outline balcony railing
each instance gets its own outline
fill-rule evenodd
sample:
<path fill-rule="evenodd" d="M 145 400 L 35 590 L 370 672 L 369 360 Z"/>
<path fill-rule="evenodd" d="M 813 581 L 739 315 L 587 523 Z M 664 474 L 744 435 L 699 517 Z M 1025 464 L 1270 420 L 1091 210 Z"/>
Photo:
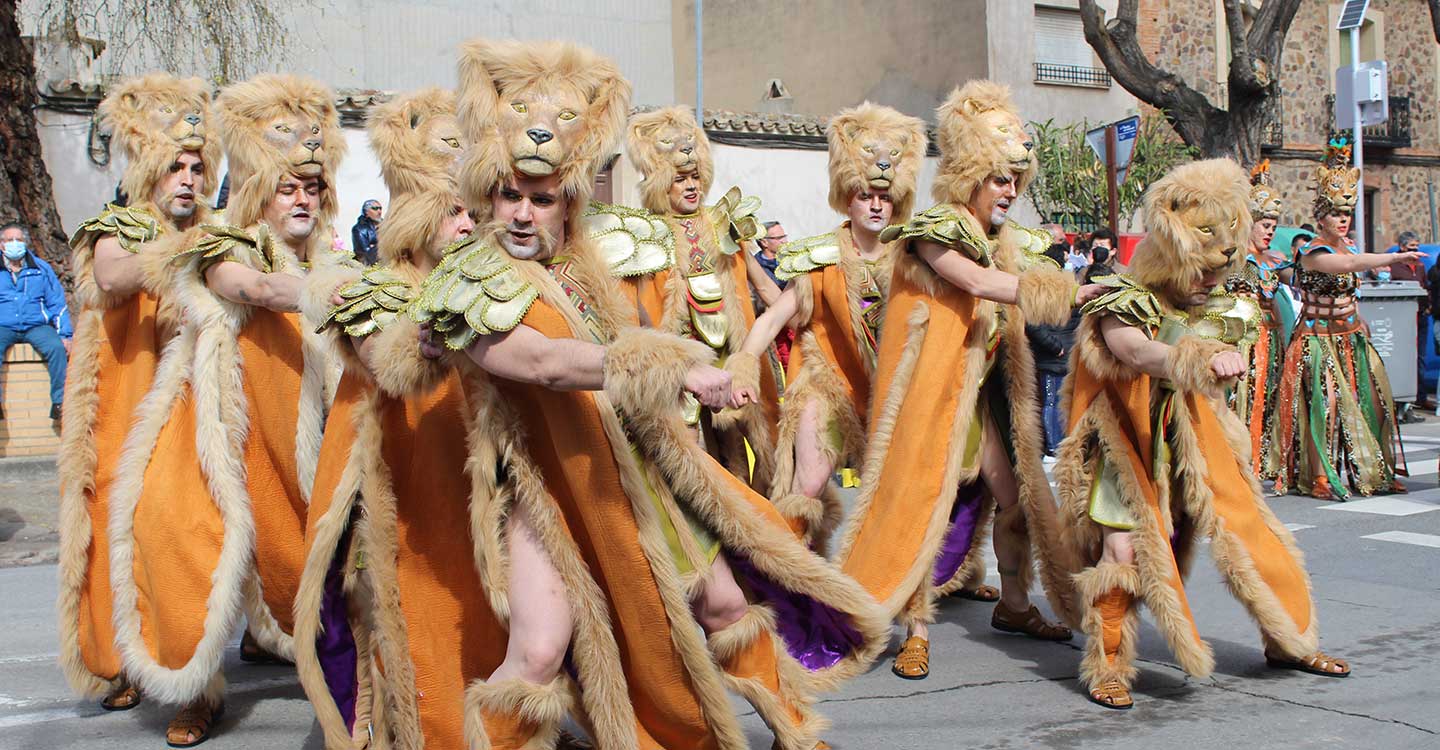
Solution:
<path fill-rule="evenodd" d="M 1035 83 L 1042 83 L 1105 89 L 1109 89 L 1112 84 L 1111 75 L 1103 68 L 1099 68 L 1040 62 L 1035 62 Z"/>
<path fill-rule="evenodd" d="M 1389 116 L 1386 122 L 1362 128 L 1364 144 L 1367 148 L 1371 147 L 1392 149 L 1407 148 L 1412 145 L 1411 114 L 1412 97 L 1408 96 L 1390 96 L 1388 104 Z M 1334 96 L 1330 95 L 1325 98 L 1328 122 L 1334 123 Z"/>

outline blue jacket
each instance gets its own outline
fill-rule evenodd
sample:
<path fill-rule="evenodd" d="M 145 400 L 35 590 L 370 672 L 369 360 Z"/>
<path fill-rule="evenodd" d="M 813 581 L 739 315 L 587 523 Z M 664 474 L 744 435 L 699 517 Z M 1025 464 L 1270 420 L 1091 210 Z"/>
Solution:
<path fill-rule="evenodd" d="M 13 275 L 4 261 L 0 258 L 0 327 L 22 332 L 41 325 L 54 326 L 62 338 L 71 338 L 73 331 L 63 288 L 51 266 L 31 251 L 24 258 L 19 273 Z"/>

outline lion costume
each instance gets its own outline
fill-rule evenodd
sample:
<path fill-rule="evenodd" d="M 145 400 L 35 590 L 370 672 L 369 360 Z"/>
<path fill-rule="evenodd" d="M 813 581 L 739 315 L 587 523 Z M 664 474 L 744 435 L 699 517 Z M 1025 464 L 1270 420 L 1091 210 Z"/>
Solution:
<path fill-rule="evenodd" d="M 356 274 L 329 250 L 329 227 L 336 208 L 334 177 L 345 148 L 331 91 L 305 78 L 267 75 L 225 88 L 215 105 L 233 186 L 224 226 L 204 226 L 189 235 L 175 259 L 170 293 L 184 312 L 181 332 L 167 344 L 120 459 L 124 493 L 116 491 L 111 508 L 111 569 L 117 635 L 125 669 L 150 694 L 165 701 L 187 703 L 203 696 L 213 708 L 223 692 L 222 651 L 243 612 L 260 645 L 289 658 L 292 603 L 302 567 L 305 514 L 318 459 L 324 416 L 338 376 L 331 340 L 312 332 L 338 280 Z M 312 318 L 229 302 L 206 286 L 205 270 L 227 260 L 265 272 L 305 277 L 307 285 L 302 304 Z M 290 174 L 319 177 L 322 187 L 304 264 L 260 218 L 281 179 Z"/>
<path fill-rule="evenodd" d="M 473 423 L 467 472 L 472 484 L 471 528 L 476 530 L 474 563 L 495 612 L 504 620 L 509 612 L 505 518 L 520 506 L 565 586 L 574 624 L 567 670 L 545 686 L 516 679 L 493 684 L 475 679 L 467 690 L 466 729 L 473 747 L 549 747 L 565 715 L 576 714 L 600 747 L 747 747 L 724 687 L 729 686 L 753 702 L 785 748 L 812 748 L 820 721 L 808 707 L 814 686 L 842 670 L 857 670 L 877 652 L 883 634 L 872 604 L 857 587 L 797 543 L 771 506 L 702 452 L 679 419 L 683 373 L 713 356 L 707 347 L 665 333 L 637 328 L 636 306 L 621 289 L 611 259 L 587 233 L 571 231 L 548 263 L 516 259 L 502 250 L 491 228 L 452 248 L 419 292 L 412 314 L 430 323 L 449 349 L 465 350 L 479 338 L 526 326 L 548 337 L 606 344 L 604 391 L 560 391 L 486 375 L 467 357 L 457 358 L 463 371 L 491 389 L 470 401 Z M 479 199 L 516 171 L 529 176 L 562 173 L 572 231 L 586 210 L 590 181 L 621 132 L 630 88 L 612 63 L 572 44 L 474 41 L 462 46 L 460 100 L 461 124 L 474 143 L 462 171 L 465 193 Z M 722 548 L 755 602 L 740 621 L 705 640 L 689 608 L 691 588 Z M 542 160 L 533 160 L 530 130 L 543 130 L 558 147 Z M 545 106 L 569 113 L 563 134 L 551 132 Z"/>
<path fill-rule="evenodd" d="M 996 522 L 1020 537 L 1017 546 L 1033 546 L 1045 587 L 1058 614 L 1070 620 L 1068 566 L 1057 554 L 1054 501 L 1041 464 L 1042 443 L 1033 359 L 1024 330 L 1025 322 L 1058 323 L 1068 319 L 1076 288 L 1074 276 L 1036 261 L 1033 233 L 1011 222 L 990 235 L 965 206 L 982 182 L 992 175 L 1012 175 L 1022 193 L 1037 168 L 1028 138 L 1003 85 L 974 80 L 955 90 L 939 109 L 940 164 L 933 191 L 938 205 L 882 232 L 882 241 L 898 241 L 872 393 L 861 493 L 840 539 L 841 566 L 882 603 L 889 615 L 908 626 L 933 620 L 936 587 L 957 588 L 976 571 L 984 580 L 979 545 L 994 507 L 979 476 L 979 440 L 989 419 L 1009 453 L 1018 485 L 1019 502 Z M 971 295 L 939 277 L 912 247 L 916 241 L 932 242 L 965 255 L 977 264 L 1019 274 L 1019 304 L 1007 307 Z M 1016 571 L 1028 589 L 1032 566 L 1028 549 Z"/>
<path fill-rule="evenodd" d="M 820 550 L 843 515 L 837 488 L 829 481 L 819 498 L 810 498 L 794 487 L 796 468 L 796 440 L 805 407 L 812 402 L 819 402 L 823 449 L 832 467 L 858 466 L 865 446 L 864 428 L 893 261 L 893 245 L 885 243 L 878 260 L 864 260 L 855 246 L 849 219 L 831 232 L 788 244 L 778 251 L 777 277 L 794 289 L 800 310 L 792 322 L 797 336 L 788 365 L 786 397 L 781 409 L 771 496 L 782 513 Z M 908 221 L 918 176 L 928 144 L 924 122 L 894 110 L 867 102 L 838 114 L 828 123 L 830 206 L 847 215 L 852 197 L 861 191 L 887 191 L 892 203 L 894 224 Z"/>
<path fill-rule="evenodd" d="M 1277 493 L 1295 491 L 1319 498 L 1345 500 L 1351 496 L 1406 491 L 1398 477 L 1408 475 L 1390 382 L 1384 365 L 1356 308 L 1357 274 L 1337 274 L 1305 269 L 1302 258 L 1317 253 L 1355 253 L 1353 245 L 1331 247 L 1316 239 L 1301 247 L 1296 258 L 1296 285 L 1301 295 L 1301 316 L 1284 357 L 1289 365 L 1280 381 L 1275 398 L 1273 435 L 1266 466 L 1275 479 Z M 1343 138 L 1329 143 L 1324 163 L 1316 169 L 1317 194 L 1314 210 L 1316 220 L 1333 213 L 1352 214 L 1358 198 L 1359 170 L 1349 165 L 1350 147 Z"/>
<path fill-rule="evenodd" d="M 697 176 L 702 203 L 712 184 L 714 166 L 707 137 L 688 108 L 676 106 L 633 115 L 626 136 L 627 155 L 642 175 L 640 189 L 643 207 L 666 221 L 678 247 L 671 268 L 656 274 L 655 293 L 641 293 L 641 305 L 658 329 L 703 342 L 715 352 L 719 362 L 733 373 L 737 385 L 752 386 L 761 394 L 761 409 L 725 410 L 711 415 L 692 399 L 686 399 L 686 422 L 700 427 L 711 450 L 733 472 L 763 491 L 771 486 L 773 475 L 773 438 L 778 420 L 778 362 L 771 353 L 763 364 L 753 358 L 730 358 L 738 352 L 756 316 L 748 293 L 752 283 L 746 260 L 753 254 L 753 243 L 765 231 L 755 215 L 760 205 L 758 198 L 742 196 L 738 187 L 733 187 L 716 203 L 685 216 L 675 214 L 667 194 L 677 175 L 694 171 Z M 745 447 L 747 440 L 755 459 L 752 472 Z"/>
<path fill-rule="evenodd" d="M 94 277 L 94 248 L 101 239 L 113 236 L 124 250 L 141 256 L 148 267 L 161 267 L 169 259 L 178 230 L 173 220 L 152 202 L 152 194 L 182 153 L 196 153 L 208 171 L 204 190 L 197 196 L 194 223 L 204 223 L 209 212 L 203 201 L 214 194 L 212 175 L 220 163 L 218 140 L 210 136 L 210 95 L 201 79 L 178 79 L 161 73 L 121 82 L 100 104 L 100 116 L 129 160 L 120 187 L 131 200 L 128 208 L 110 204 L 100 215 L 81 224 L 71 241 L 76 276 L 71 305 L 75 327 L 67 377 L 58 466 L 61 486 L 60 592 L 58 598 L 61 664 L 73 689 L 90 697 L 115 688 L 122 668 L 112 620 L 108 524 L 111 499 L 118 476 L 124 436 L 153 378 L 160 351 L 179 323 L 174 304 L 159 295 L 158 284 L 125 297 L 104 291 Z"/>
<path fill-rule="evenodd" d="M 1244 426 L 1222 401 L 1224 385 L 1211 370 L 1212 357 L 1251 335 L 1259 316 L 1253 305 L 1221 294 L 1199 311 L 1185 311 L 1189 297 L 1205 275 L 1221 276 L 1249 232 L 1246 174 L 1233 161 L 1218 159 L 1183 165 L 1150 187 L 1142 210 L 1149 233 L 1137 250 L 1128 275 L 1102 280 L 1114 290 L 1086 305 L 1063 394 L 1070 425 L 1055 471 L 1066 542 L 1088 566 L 1076 576 L 1088 639 L 1080 675 L 1092 691 L 1117 682 L 1126 692 L 1134 676 L 1138 600 L 1145 602 L 1182 669 L 1194 676 L 1208 675 L 1214 663 L 1210 647 L 1198 636 L 1183 583 L 1197 535 L 1208 538 L 1218 568 L 1259 626 L 1269 648 L 1296 660 L 1314 653 L 1318 639 L 1309 582 L 1291 534 L 1268 509 L 1249 460 L 1249 440 Z M 1150 376 L 1122 362 L 1109 348 L 1099 325 L 1107 316 L 1144 332 L 1148 338 L 1170 345 L 1165 378 Z M 1134 563 L 1101 561 L 1103 528 L 1130 532 Z"/>

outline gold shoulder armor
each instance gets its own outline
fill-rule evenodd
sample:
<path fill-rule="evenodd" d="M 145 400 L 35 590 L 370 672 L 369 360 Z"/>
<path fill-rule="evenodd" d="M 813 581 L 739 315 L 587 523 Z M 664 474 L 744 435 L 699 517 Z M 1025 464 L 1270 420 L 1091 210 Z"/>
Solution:
<path fill-rule="evenodd" d="M 1164 310 L 1157 296 L 1148 289 L 1140 285 L 1127 275 L 1110 275 L 1096 278 L 1093 282 L 1108 287 L 1112 290 L 1092 300 L 1081 309 L 1083 314 L 1106 314 L 1115 316 L 1128 326 L 1139 327 L 1153 330 L 1159 326 L 1164 316 Z"/>
<path fill-rule="evenodd" d="M 70 246 L 74 248 L 87 241 L 93 242 L 101 236 L 110 235 L 115 236 L 124 250 L 133 253 L 137 252 L 141 244 L 152 241 L 164 231 L 158 217 L 146 210 L 109 204 L 99 215 L 82 223 L 70 240 Z"/>
<path fill-rule="evenodd" d="M 711 207 L 711 215 L 721 239 L 721 251 L 727 255 L 732 255 L 739 250 L 743 243 L 755 241 L 764 234 L 764 227 L 757 214 L 761 204 L 760 198 L 753 196 L 742 196 L 739 186 L 735 186 L 729 189 L 717 204 Z"/>
<path fill-rule="evenodd" d="M 411 285 L 388 270 L 373 266 L 366 269 L 359 280 L 343 287 L 337 291 L 342 301 L 316 330 L 317 334 L 328 327 L 337 327 L 350 337 L 364 337 L 383 329 L 404 313 L 415 296 L 415 289 Z"/>
<path fill-rule="evenodd" d="M 412 318 L 421 324 L 429 322 L 451 350 L 460 350 L 469 346 L 477 336 L 512 330 L 519 325 L 540 294 L 517 272 L 510 257 L 494 245 L 472 237 L 450 247 L 438 266 L 425 281 L 410 309 Z"/>
<path fill-rule="evenodd" d="M 200 271 L 224 261 L 238 261 L 267 273 L 274 270 L 274 239 L 266 225 L 261 222 L 253 235 L 240 228 L 227 225 L 202 225 L 203 237 L 193 246 L 179 251 L 172 260 L 178 262 L 199 256 Z"/>
<path fill-rule="evenodd" d="M 1216 339 L 1231 345 L 1253 344 L 1258 340 L 1262 314 L 1261 308 L 1255 299 L 1229 293 L 1217 287 L 1208 298 L 1201 312 L 1190 323 L 1191 332 L 1201 337 Z"/>
<path fill-rule="evenodd" d="M 1049 231 L 1027 227 L 1013 221 L 1007 221 L 1007 227 L 1014 233 L 1021 258 L 1022 270 L 1038 267 L 1058 269 L 1062 266 L 1045 254 L 1053 243 L 1053 237 Z"/>
<path fill-rule="evenodd" d="M 889 226 L 880 233 L 880 241 L 886 242 L 920 239 L 949 247 L 963 254 L 983 266 L 991 265 L 991 241 L 975 231 L 970 222 L 963 218 L 958 209 L 946 204 L 941 204 L 914 215 L 906 224 Z"/>
<path fill-rule="evenodd" d="M 833 232 L 788 243 L 777 251 L 777 260 L 776 277 L 783 281 L 788 281 L 809 272 L 838 263 L 840 258 L 840 245 L 837 236 Z"/>
<path fill-rule="evenodd" d="M 674 236 L 667 222 L 662 218 L 647 211 L 621 206 L 592 202 L 581 216 L 582 230 L 598 247 L 613 276 L 630 277 L 659 272 L 672 266 L 674 258 Z"/>

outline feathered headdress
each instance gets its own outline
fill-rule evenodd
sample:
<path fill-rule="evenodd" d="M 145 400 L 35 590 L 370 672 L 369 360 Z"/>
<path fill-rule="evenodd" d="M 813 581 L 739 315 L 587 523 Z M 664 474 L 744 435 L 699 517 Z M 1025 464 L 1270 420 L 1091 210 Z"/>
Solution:
<path fill-rule="evenodd" d="M 1279 220 L 1282 203 L 1270 184 L 1269 177 L 1270 161 L 1266 158 L 1252 169 L 1250 175 L 1250 213 L 1253 221 L 1258 221 L 1264 218 Z"/>

